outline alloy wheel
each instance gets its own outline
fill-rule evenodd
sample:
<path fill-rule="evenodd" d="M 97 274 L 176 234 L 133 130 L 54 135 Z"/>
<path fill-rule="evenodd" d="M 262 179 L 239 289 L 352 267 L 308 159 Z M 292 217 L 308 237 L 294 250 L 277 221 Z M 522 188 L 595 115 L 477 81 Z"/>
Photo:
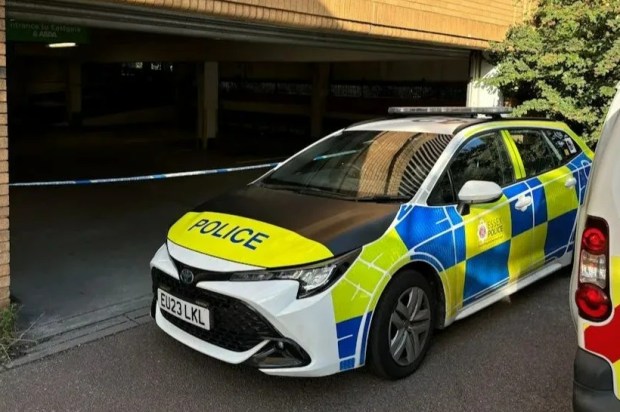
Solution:
<path fill-rule="evenodd" d="M 422 351 L 431 329 L 431 310 L 429 300 L 424 290 L 418 287 L 411 287 L 404 291 L 399 297 L 395 308 L 390 318 L 389 333 L 389 346 L 391 355 L 395 362 L 401 366 L 406 366 L 411 365 L 415 361 Z"/>

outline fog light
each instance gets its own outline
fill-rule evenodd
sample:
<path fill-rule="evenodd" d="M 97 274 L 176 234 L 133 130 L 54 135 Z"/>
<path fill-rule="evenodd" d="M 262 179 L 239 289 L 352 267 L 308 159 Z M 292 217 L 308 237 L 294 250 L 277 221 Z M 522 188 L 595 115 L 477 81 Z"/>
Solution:
<path fill-rule="evenodd" d="M 310 363 L 310 358 L 306 352 L 298 345 L 294 342 L 287 340 L 279 340 L 277 341 L 271 341 L 258 352 L 245 362 L 248 365 L 263 369 L 277 368 L 298 367 L 304 366 Z"/>

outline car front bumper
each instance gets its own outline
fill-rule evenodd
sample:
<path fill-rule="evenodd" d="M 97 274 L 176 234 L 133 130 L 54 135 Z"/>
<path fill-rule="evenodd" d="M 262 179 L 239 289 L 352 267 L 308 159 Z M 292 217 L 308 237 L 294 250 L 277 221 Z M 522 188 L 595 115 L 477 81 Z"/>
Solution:
<path fill-rule="evenodd" d="M 613 378 L 612 369 L 609 363 L 604 359 L 587 352 L 582 349 L 578 349 L 575 359 L 574 366 L 573 406 L 574 412 L 603 412 L 620 411 L 620 400 L 616 396 L 613 389 Z"/>
<path fill-rule="evenodd" d="M 183 300 L 208 306 L 213 315 L 213 324 L 210 331 L 201 330 L 161 310 L 154 298 L 152 311 L 158 326 L 171 336 L 186 345 L 204 354 L 232 364 L 246 363 L 257 367 L 266 374 L 288 376 L 326 376 L 340 371 L 340 364 L 333 306 L 331 294 L 326 292 L 304 299 L 297 299 L 298 285 L 297 281 L 279 280 L 251 282 L 202 281 L 193 286 L 183 286 L 179 280 L 178 271 L 164 245 L 157 253 L 151 263 L 154 293 L 159 287 Z M 281 352 L 291 360 L 298 359 L 297 366 L 279 366 L 278 362 L 264 361 L 275 352 Z"/>

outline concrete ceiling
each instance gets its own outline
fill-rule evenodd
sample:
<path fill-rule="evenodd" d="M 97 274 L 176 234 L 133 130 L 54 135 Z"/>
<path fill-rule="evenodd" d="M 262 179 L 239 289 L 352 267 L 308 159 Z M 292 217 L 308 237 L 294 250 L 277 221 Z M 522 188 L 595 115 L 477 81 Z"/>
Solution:
<path fill-rule="evenodd" d="M 450 48 L 443 46 L 344 34 L 339 35 L 237 21 L 218 19 L 206 16 L 153 8 L 87 0 L 6 0 L 7 18 L 31 21 L 67 24 L 95 28 L 157 34 L 170 36 L 167 44 L 160 39 L 150 45 L 148 36 L 141 38 L 145 47 L 137 47 L 125 33 L 122 42 L 120 37 L 109 34 L 116 40 L 97 44 L 99 59 L 118 60 L 124 51 L 131 52 L 134 60 L 136 51 L 153 54 L 162 53 L 176 55 L 171 60 L 192 58 L 196 60 L 204 60 L 206 56 L 213 60 L 325 61 L 376 60 L 400 60 L 434 58 L 467 58 L 471 51 L 464 49 Z M 194 39 L 189 41 L 169 43 L 179 36 Z M 24 46 L 24 50 L 33 49 L 37 46 Z M 92 53 L 86 59 L 95 58 Z M 256 43 L 263 44 L 258 49 Z"/>

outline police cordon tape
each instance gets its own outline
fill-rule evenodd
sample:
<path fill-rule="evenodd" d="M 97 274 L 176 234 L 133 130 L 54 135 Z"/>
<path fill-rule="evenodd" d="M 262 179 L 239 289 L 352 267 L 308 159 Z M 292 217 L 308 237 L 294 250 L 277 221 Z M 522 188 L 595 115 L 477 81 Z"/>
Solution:
<path fill-rule="evenodd" d="M 97 184 L 120 183 L 146 181 L 159 180 L 184 177 L 190 177 L 225 173 L 245 171 L 261 169 L 273 168 L 281 163 L 269 163 L 267 164 L 262 164 L 238 167 L 224 168 L 183 172 L 159 174 L 113 178 L 87 179 L 56 181 L 25 182 L 11 183 L 8 185 L 11 187 L 33 187 L 56 186 L 87 185 Z"/>

